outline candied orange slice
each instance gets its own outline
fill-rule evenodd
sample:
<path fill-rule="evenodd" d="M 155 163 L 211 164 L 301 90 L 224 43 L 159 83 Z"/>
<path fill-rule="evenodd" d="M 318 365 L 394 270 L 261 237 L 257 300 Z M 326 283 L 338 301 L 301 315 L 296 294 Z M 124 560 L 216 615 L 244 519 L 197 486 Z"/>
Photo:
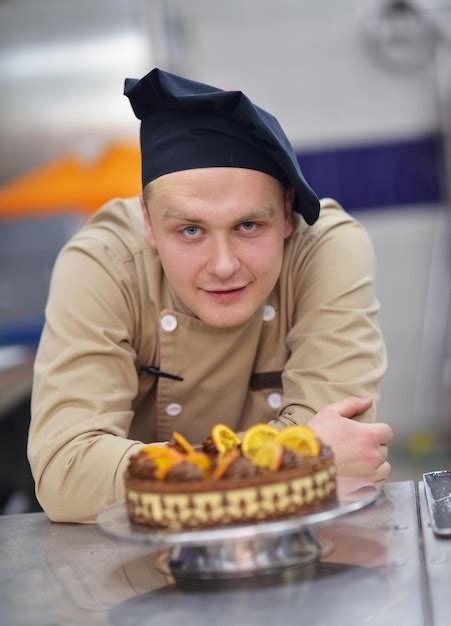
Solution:
<path fill-rule="evenodd" d="M 162 480 L 166 477 L 167 473 L 175 466 L 184 460 L 183 458 L 178 458 L 160 457 L 155 460 L 156 467 L 155 474 L 155 478 Z"/>
<path fill-rule="evenodd" d="M 197 452 L 193 450 L 193 452 L 185 456 L 183 460 L 194 464 L 198 466 L 201 470 L 205 478 L 209 474 L 211 467 L 211 461 L 208 455 L 201 452 Z"/>
<path fill-rule="evenodd" d="M 213 473 L 212 478 L 215 480 L 219 480 L 224 474 L 228 468 L 234 461 L 240 457 L 240 454 L 238 450 L 234 449 L 227 453 L 219 460 L 217 465 Z"/>
<path fill-rule="evenodd" d="M 216 449 L 220 455 L 224 455 L 233 450 L 241 443 L 238 437 L 230 428 L 222 424 L 218 424 L 213 427 L 211 434 L 211 438 Z"/>
<path fill-rule="evenodd" d="M 164 479 L 168 471 L 176 464 L 185 459 L 185 455 L 182 454 L 173 449 L 159 446 L 146 446 L 143 450 L 153 461 L 156 467 L 155 474 L 155 478 L 160 479 Z"/>
<path fill-rule="evenodd" d="M 163 446 L 154 446 L 148 445 L 142 449 L 150 458 L 154 459 L 161 456 L 167 457 L 166 456 L 172 457 L 170 456 L 181 456 L 181 454 L 174 449 Z"/>
<path fill-rule="evenodd" d="M 181 433 L 177 432 L 172 432 L 172 436 L 174 440 L 183 450 L 189 454 L 193 453 L 194 452 L 194 448 Z"/>
<path fill-rule="evenodd" d="M 246 431 L 242 443 L 242 448 L 243 454 L 252 460 L 252 457 L 255 450 L 268 443 L 275 441 L 280 431 L 269 425 L 264 423 L 260 423 L 255 425 Z"/>
<path fill-rule="evenodd" d="M 253 448 L 250 457 L 251 462 L 257 467 L 263 470 L 276 471 L 278 470 L 282 462 L 283 450 L 282 446 L 274 440 L 271 440 L 257 448 Z"/>
<path fill-rule="evenodd" d="M 320 451 L 320 445 L 314 432 L 309 427 L 301 425 L 291 426 L 278 433 L 277 441 L 284 447 L 297 453 L 303 456 L 312 457 L 318 456 Z"/>
<path fill-rule="evenodd" d="M 153 460 L 156 466 L 155 474 L 155 478 L 163 480 L 168 472 L 176 465 L 181 462 L 185 459 L 185 455 L 177 453 L 174 455 L 162 455 L 156 456 Z"/>

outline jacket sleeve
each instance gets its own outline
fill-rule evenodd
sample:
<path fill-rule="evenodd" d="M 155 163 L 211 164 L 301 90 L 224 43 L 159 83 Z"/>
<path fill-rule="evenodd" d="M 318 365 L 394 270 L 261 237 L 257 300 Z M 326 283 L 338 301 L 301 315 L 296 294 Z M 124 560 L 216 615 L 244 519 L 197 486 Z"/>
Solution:
<path fill-rule="evenodd" d="M 322 224 L 305 237 L 292 263 L 294 304 L 292 325 L 286 338 L 290 356 L 282 376 L 284 396 L 275 425 L 281 428 L 294 423 L 305 423 L 322 408 L 345 396 L 373 396 L 373 407 L 356 419 L 360 421 L 375 421 L 380 382 L 386 369 L 386 351 L 378 320 L 379 305 L 374 292 L 375 262 L 373 248 L 365 229 L 334 202 L 326 203 L 326 216 Z"/>
<path fill-rule="evenodd" d="M 109 258 L 100 241 L 85 249 L 70 244 L 60 255 L 53 272 L 46 314 L 46 320 L 35 363 L 31 421 L 28 446 L 28 455 L 35 481 L 37 498 L 52 521 L 93 522 L 99 512 L 124 498 L 123 474 L 130 455 L 142 448 L 142 443 L 127 439 L 133 415 L 132 402 L 137 392 L 138 382 L 132 338 L 134 334 L 134 305 L 130 277 L 119 259 Z"/>

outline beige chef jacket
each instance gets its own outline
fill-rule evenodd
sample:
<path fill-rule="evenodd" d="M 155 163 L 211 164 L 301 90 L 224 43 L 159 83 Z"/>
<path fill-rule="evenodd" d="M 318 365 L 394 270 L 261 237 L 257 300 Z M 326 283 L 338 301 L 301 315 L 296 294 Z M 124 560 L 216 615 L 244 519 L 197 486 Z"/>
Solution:
<path fill-rule="evenodd" d="M 46 313 L 46 321 L 36 359 L 28 453 L 36 485 L 37 498 L 51 519 L 58 521 L 93 521 L 99 512 L 124 498 L 123 476 L 130 455 L 137 452 L 144 443 L 167 441 L 175 429 L 195 443 L 203 441 L 215 423 L 223 423 L 240 432 L 256 422 L 271 422 L 281 428 L 294 423 L 305 423 L 323 407 L 347 395 L 371 395 L 378 400 L 378 386 L 386 366 L 385 349 L 377 319 L 378 305 L 374 292 L 375 263 L 372 246 L 363 227 L 332 200 L 323 200 L 320 218 L 312 227 L 295 215 L 295 230 L 285 243 L 281 275 L 270 297 L 247 323 L 237 328 L 212 328 L 186 313 L 177 301 L 167 281 L 157 253 L 146 243 L 139 199 L 115 199 L 95 214 L 62 250 L 54 267 Z M 183 380 L 174 380 L 141 370 L 149 366 Z M 367 421 L 375 420 L 374 406 L 360 418 Z"/>

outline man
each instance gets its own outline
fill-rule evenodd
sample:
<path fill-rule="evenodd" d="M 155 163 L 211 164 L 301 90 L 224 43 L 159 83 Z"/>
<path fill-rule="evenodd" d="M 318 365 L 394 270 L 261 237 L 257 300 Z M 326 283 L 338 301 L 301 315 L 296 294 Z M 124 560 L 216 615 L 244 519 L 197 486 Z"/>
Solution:
<path fill-rule="evenodd" d="M 143 198 L 111 201 L 65 246 L 55 266 L 46 313 L 46 321 L 36 361 L 29 452 L 38 498 L 53 521 L 93 521 L 98 512 L 124 498 L 123 475 L 130 456 L 146 443 L 167 441 L 175 429 L 194 442 L 202 442 L 216 422 L 223 422 L 239 432 L 262 420 L 281 428 L 293 423 L 308 423 L 335 451 L 339 473 L 381 483 L 388 477 L 387 444 L 393 434 L 387 424 L 375 424 L 374 402 L 385 367 L 385 351 L 377 320 L 378 305 L 373 292 L 374 261 L 371 245 L 362 227 L 333 201 L 323 200 L 320 218 L 318 199 L 304 180 L 292 148 L 277 121 L 238 92 L 226 92 L 155 69 L 139 81 L 126 80 L 126 93 L 141 122 Z"/>

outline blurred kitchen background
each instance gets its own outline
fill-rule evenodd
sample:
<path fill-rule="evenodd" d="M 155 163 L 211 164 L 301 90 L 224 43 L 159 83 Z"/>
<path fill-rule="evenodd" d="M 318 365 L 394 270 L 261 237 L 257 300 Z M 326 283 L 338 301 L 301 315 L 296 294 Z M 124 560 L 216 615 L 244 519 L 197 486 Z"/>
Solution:
<path fill-rule="evenodd" d="M 375 246 L 378 262 L 377 288 L 382 307 L 380 316 L 389 351 L 389 369 L 383 384 L 378 416 L 393 426 L 396 436 L 392 449 L 393 480 L 420 479 L 422 472 L 451 467 L 451 0 L 230 0 L 224 2 L 205 0 L 0 0 L 0 511 L 4 513 L 38 510 L 25 453 L 33 356 L 42 325 L 51 268 L 58 250 L 90 213 L 112 197 L 139 193 L 138 124 L 122 91 L 124 76 L 140 77 L 156 66 L 228 89 L 239 88 L 278 117 L 297 150 L 304 174 L 320 196 L 334 196 L 367 227 Z"/>

